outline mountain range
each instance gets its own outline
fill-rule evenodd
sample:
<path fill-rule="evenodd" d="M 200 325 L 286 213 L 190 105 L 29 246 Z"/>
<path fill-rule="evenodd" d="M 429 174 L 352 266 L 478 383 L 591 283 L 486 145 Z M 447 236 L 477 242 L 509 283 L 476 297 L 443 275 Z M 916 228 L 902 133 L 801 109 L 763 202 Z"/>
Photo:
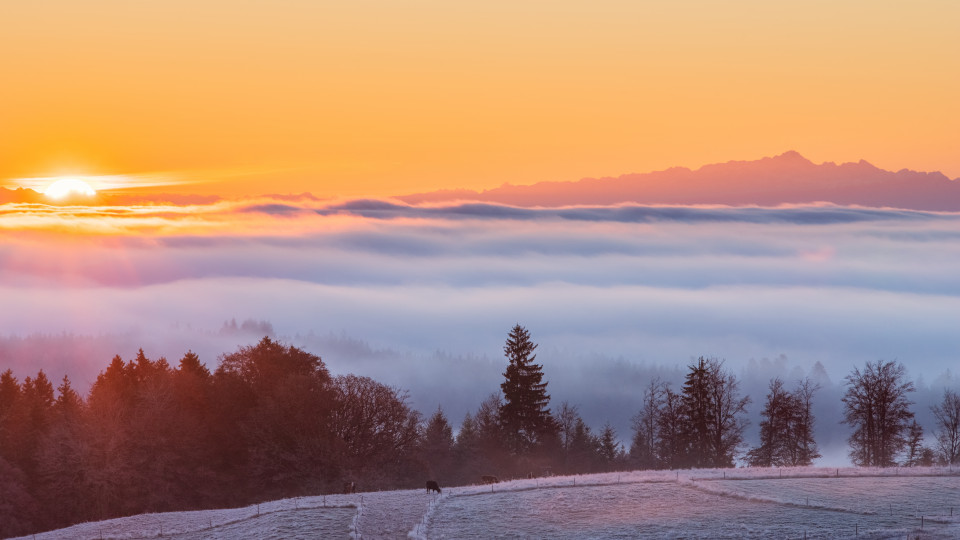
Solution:
<path fill-rule="evenodd" d="M 707 165 L 695 170 L 683 167 L 676 167 L 654 172 L 560 182 L 552 181 L 526 185 L 505 184 L 496 188 L 479 191 L 459 189 L 410 194 L 393 197 L 409 204 L 440 203 L 456 201 L 481 201 L 524 207 L 553 207 L 583 205 L 613 205 L 624 203 L 651 205 L 691 205 L 772 206 L 795 204 L 829 203 L 846 206 L 885 207 L 932 211 L 960 211 L 960 179 L 951 179 L 940 172 L 921 172 L 904 169 L 895 172 L 881 169 L 865 161 L 838 164 L 831 162 L 815 164 L 794 150 L 779 155 L 751 161 L 734 161 Z M 159 201 L 179 203 L 211 202 L 218 198 L 163 194 L 142 194 L 134 198 L 109 195 L 97 195 L 96 204 L 140 204 Z M 8 189 L 0 187 L 0 203 L 51 203 L 45 196 L 31 189 Z"/>
<path fill-rule="evenodd" d="M 707 165 L 695 170 L 677 167 L 655 172 L 599 178 L 588 178 L 571 182 L 543 182 L 530 185 L 508 185 L 484 191 L 460 190 L 443 190 L 396 197 L 410 204 L 433 203 L 452 201 L 480 201 L 522 206 L 611 205 L 621 203 L 633 203 L 657 205 L 692 205 L 771 206 L 791 204 L 830 203 L 836 204 L 938 211 L 960 211 L 960 181 L 951 179 L 939 172 L 919 172 L 905 169 L 895 172 L 880 169 L 865 161 L 838 164 L 831 162 L 815 164 L 794 151 L 752 161 L 736 161 Z"/>

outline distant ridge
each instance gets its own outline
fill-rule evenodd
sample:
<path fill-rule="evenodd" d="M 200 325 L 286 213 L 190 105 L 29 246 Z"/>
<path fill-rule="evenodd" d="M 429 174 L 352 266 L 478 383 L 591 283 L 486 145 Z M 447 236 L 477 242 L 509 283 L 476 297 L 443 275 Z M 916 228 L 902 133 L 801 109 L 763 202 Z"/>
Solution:
<path fill-rule="evenodd" d="M 45 198 L 42 194 L 32 189 L 22 188 L 11 189 L 0 187 L 0 204 L 9 203 L 36 203 L 43 202 Z"/>
<path fill-rule="evenodd" d="M 863 160 L 856 163 L 813 163 L 794 150 L 753 161 L 736 161 L 707 165 L 696 170 L 680 167 L 655 172 L 600 178 L 587 178 L 572 182 L 543 182 L 527 186 L 506 185 L 485 191 L 445 190 L 400 196 L 400 200 L 412 204 L 463 200 L 491 202 L 521 206 L 609 205 L 620 203 L 661 204 L 670 205 L 713 204 L 739 206 L 752 205 L 768 206 L 824 202 L 837 204 L 939 211 L 960 211 L 960 181 L 951 179 L 939 172 L 919 172 L 905 169 L 895 172 L 880 169 Z"/>

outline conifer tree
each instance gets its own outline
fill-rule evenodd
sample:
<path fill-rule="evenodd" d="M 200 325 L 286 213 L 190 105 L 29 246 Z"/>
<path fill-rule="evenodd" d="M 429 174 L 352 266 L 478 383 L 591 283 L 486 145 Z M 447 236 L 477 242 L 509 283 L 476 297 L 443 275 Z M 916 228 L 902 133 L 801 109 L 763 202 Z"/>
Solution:
<path fill-rule="evenodd" d="M 789 391 L 785 388 L 782 379 L 775 378 L 770 381 L 769 392 L 761 414 L 764 419 L 760 423 L 760 445 L 749 452 L 746 460 L 750 466 L 807 466 L 820 456 L 813 435 L 812 395 L 820 387 L 809 379 L 802 380 L 794 391 Z"/>
<path fill-rule="evenodd" d="M 604 426 L 598 439 L 599 443 L 599 455 L 603 469 L 607 471 L 614 470 L 622 454 L 621 444 L 617 442 L 617 435 L 615 430 L 608 421 Z"/>
<path fill-rule="evenodd" d="M 431 478 L 436 478 L 448 482 L 453 469 L 454 449 L 454 439 L 451 427 L 441 407 L 438 407 L 437 411 L 430 417 L 425 428 L 421 445 L 422 457 Z"/>
<path fill-rule="evenodd" d="M 923 439 L 924 435 L 922 426 L 914 419 L 908 428 L 906 456 L 903 465 L 908 467 L 919 466 L 921 459 L 921 455 L 923 448 Z"/>
<path fill-rule="evenodd" d="M 510 331 L 503 350 L 509 362 L 503 375 L 505 379 L 501 386 L 505 398 L 499 412 L 501 424 L 510 449 L 516 455 L 524 454 L 537 446 L 544 436 L 556 431 L 553 418 L 548 407 L 550 396 L 546 393 L 547 382 L 543 381 L 542 365 L 535 363 L 536 356 L 534 351 L 538 345 L 531 341 L 529 332 L 518 324 Z"/>
<path fill-rule="evenodd" d="M 746 421 L 742 416 L 751 398 L 739 396 L 739 384 L 736 377 L 724 370 L 721 361 L 699 357 L 697 364 L 690 366 L 682 392 L 682 400 L 686 432 L 688 438 L 690 465 L 697 467 L 733 467 L 735 456 L 742 442 Z"/>

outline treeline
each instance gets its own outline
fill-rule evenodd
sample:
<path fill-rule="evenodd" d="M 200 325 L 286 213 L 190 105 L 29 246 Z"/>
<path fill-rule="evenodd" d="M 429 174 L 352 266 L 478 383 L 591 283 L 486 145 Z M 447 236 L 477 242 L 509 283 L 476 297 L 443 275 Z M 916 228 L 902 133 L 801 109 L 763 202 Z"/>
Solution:
<path fill-rule="evenodd" d="M 0 536 L 26 534 L 80 522 L 140 513 L 235 506 L 282 497 L 340 492 L 348 481 L 365 490 L 420 487 L 428 477 L 446 485 L 477 483 L 482 475 L 502 478 L 642 469 L 734 466 L 738 461 L 757 466 L 806 465 L 818 458 L 811 405 L 818 387 L 806 379 L 791 388 L 774 378 L 762 407 L 759 445 L 748 449 L 743 437 L 750 397 L 740 395 L 738 380 L 718 360 L 701 358 L 689 366 L 681 387 L 675 392 L 669 383 L 654 379 L 642 392 L 629 449 L 620 444 L 617 432 L 608 424 L 596 431 L 585 423 L 576 406 L 563 402 L 552 411 L 542 364 L 536 364 L 535 345 L 526 329 L 517 324 L 509 333 L 503 349 L 508 362 L 500 389 L 463 418 L 456 432 L 440 407 L 427 418 L 410 406 L 406 392 L 356 375 L 332 376 L 318 356 L 267 338 L 222 357 L 213 373 L 190 351 L 173 366 L 165 359 L 149 360 L 141 350 L 130 362 L 116 356 L 84 397 L 77 393 L 65 376 L 56 389 L 43 372 L 19 382 L 9 370 L 0 375 Z M 949 390 L 934 411 L 937 419 L 936 448 L 924 447 L 922 429 L 914 422 L 907 397 L 912 388 L 900 364 L 876 362 L 850 374 L 843 402 L 846 421 L 852 426 L 851 458 L 859 465 L 952 463 L 960 459 L 960 398 Z"/>
<path fill-rule="evenodd" d="M 66 376 L 56 389 L 42 372 L 19 383 L 9 370 L 0 375 L 0 536 L 25 534 L 80 522 L 140 513 L 234 506 L 279 497 L 332 492 L 347 478 L 373 489 L 407 485 L 423 478 L 427 463 L 420 452 L 421 416 L 409 407 L 405 393 L 364 377 L 350 375 L 332 377 L 318 356 L 266 339 L 221 357 L 219 367 L 212 374 L 191 351 L 172 367 L 165 358 L 150 360 L 141 350 L 131 362 L 115 357 L 84 397 L 75 392 Z"/>

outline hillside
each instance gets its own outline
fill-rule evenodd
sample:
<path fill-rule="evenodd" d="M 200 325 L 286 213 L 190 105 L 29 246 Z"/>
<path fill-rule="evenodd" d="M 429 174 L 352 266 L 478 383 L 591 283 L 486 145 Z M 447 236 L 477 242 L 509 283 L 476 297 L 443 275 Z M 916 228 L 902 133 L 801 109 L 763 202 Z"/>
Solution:
<path fill-rule="evenodd" d="M 418 489 L 284 499 L 236 509 L 140 515 L 79 525 L 26 538 L 57 540 L 79 537 L 113 539 L 164 537 L 183 539 L 218 538 L 422 538 L 545 537 L 557 538 L 608 537 L 657 538 L 681 533 L 690 538 L 903 538 L 905 534 L 929 539 L 956 538 L 960 524 L 956 478 L 959 471 L 947 468 L 807 468 L 761 468 L 622 472 L 515 480 L 495 484 L 445 488 L 439 497 Z"/>

